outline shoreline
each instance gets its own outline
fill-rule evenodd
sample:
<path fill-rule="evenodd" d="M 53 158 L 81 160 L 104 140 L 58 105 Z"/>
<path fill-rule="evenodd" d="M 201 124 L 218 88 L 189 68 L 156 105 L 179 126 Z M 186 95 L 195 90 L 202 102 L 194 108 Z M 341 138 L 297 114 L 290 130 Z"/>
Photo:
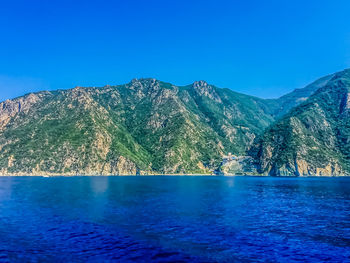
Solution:
<path fill-rule="evenodd" d="M 119 175 L 107 174 L 53 174 L 28 174 L 22 173 L 20 174 L 0 174 L 0 178 L 3 177 L 42 177 L 46 178 L 51 177 L 154 177 L 178 177 L 176 176 L 183 177 L 187 177 L 185 176 L 192 177 L 259 177 L 282 178 L 350 178 L 350 175 L 333 175 L 311 176 L 296 176 L 292 175 L 288 176 L 273 176 L 262 174 L 224 174 L 220 175 L 210 174 L 146 174 L 142 175 L 128 174 Z"/>

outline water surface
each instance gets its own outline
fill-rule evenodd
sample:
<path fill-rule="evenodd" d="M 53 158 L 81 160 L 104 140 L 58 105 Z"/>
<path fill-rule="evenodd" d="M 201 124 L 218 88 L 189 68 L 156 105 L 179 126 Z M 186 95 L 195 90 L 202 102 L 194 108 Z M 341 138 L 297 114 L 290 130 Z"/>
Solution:
<path fill-rule="evenodd" d="M 0 261 L 22 262 L 33 261 L 114 262 L 150 261 L 167 262 L 253 262 L 258 261 L 267 262 L 317 262 L 324 261 L 343 262 L 350 261 L 350 178 L 290 178 L 224 177 L 158 177 L 0 177 Z"/>

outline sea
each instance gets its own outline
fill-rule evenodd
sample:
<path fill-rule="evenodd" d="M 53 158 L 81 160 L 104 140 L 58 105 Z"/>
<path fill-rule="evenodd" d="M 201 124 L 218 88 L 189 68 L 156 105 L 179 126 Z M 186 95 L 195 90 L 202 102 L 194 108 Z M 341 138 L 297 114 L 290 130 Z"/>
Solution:
<path fill-rule="evenodd" d="M 0 177 L 0 262 L 350 262 L 350 178 L 327 178 L 216 176 L 109 176 L 78 177 Z"/>

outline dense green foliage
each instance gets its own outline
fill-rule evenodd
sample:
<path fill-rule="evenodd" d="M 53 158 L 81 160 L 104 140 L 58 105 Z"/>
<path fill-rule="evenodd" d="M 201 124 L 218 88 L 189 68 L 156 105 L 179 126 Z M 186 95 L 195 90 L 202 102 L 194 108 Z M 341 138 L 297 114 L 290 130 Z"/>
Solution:
<path fill-rule="evenodd" d="M 266 100 L 234 92 L 229 89 L 221 89 L 201 81 L 188 86 L 180 87 L 152 79 L 136 79 L 124 85 L 95 88 L 80 88 L 31 94 L 0 104 L 0 170 L 2 174 L 36 174 L 45 173 L 68 174 L 113 174 L 148 173 L 207 173 L 220 165 L 223 156 L 230 152 L 236 155 L 246 155 L 257 136 L 262 134 L 264 130 L 285 112 L 302 102 L 317 89 L 325 85 L 330 77 L 326 77 L 302 90 L 297 90 L 279 99 Z M 289 118 L 284 118 L 270 129 L 264 136 L 267 142 L 274 132 L 291 133 L 284 127 Z M 289 134 L 279 147 L 300 146 L 301 142 Z M 293 151 L 287 151 L 274 161 L 279 164 L 292 159 Z M 346 141 L 349 135 L 344 131 L 339 131 L 340 140 Z M 293 109 L 294 113 L 306 106 L 305 102 L 301 107 Z M 312 144 L 312 140 L 305 139 L 302 143 Z M 350 151 L 349 146 L 343 146 L 342 151 Z M 318 112 L 309 111 L 309 118 Z M 347 122 L 341 127 L 347 127 Z"/>
<path fill-rule="evenodd" d="M 349 114 L 350 104 L 350 70 L 346 70 L 333 75 L 328 81 L 326 85 L 318 89 L 310 98 L 300 105 L 292 110 L 282 118 L 267 129 L 267 131 L 262 135 L 253 151 L 258 160 L 261 172 L 265 172 L 275 175 L 287 174 L 300 175 L 337 175 L 346 174 L 349 170 L 350 150 L 349 130 L 350 124 Z"/>

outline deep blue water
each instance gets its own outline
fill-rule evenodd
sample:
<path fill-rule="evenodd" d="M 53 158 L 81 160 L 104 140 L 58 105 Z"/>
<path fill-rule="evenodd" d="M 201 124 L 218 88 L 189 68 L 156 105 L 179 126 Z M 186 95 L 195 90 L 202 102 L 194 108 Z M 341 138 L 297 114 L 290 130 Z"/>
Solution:
<path fill-rule="evenodd" d="M 320 262 L 324 261 L 343 262 L 350 262 L 350 178 L 275 178 L 243 177 L 54 177 L 50 178 L 32 177 L 0 177 L 0 261 L 21 262 L 33 261 L 50 262 L 130 262 L 134 261 L 153 262 L 253 262 L 257 261 L 270 262 Z"/>

